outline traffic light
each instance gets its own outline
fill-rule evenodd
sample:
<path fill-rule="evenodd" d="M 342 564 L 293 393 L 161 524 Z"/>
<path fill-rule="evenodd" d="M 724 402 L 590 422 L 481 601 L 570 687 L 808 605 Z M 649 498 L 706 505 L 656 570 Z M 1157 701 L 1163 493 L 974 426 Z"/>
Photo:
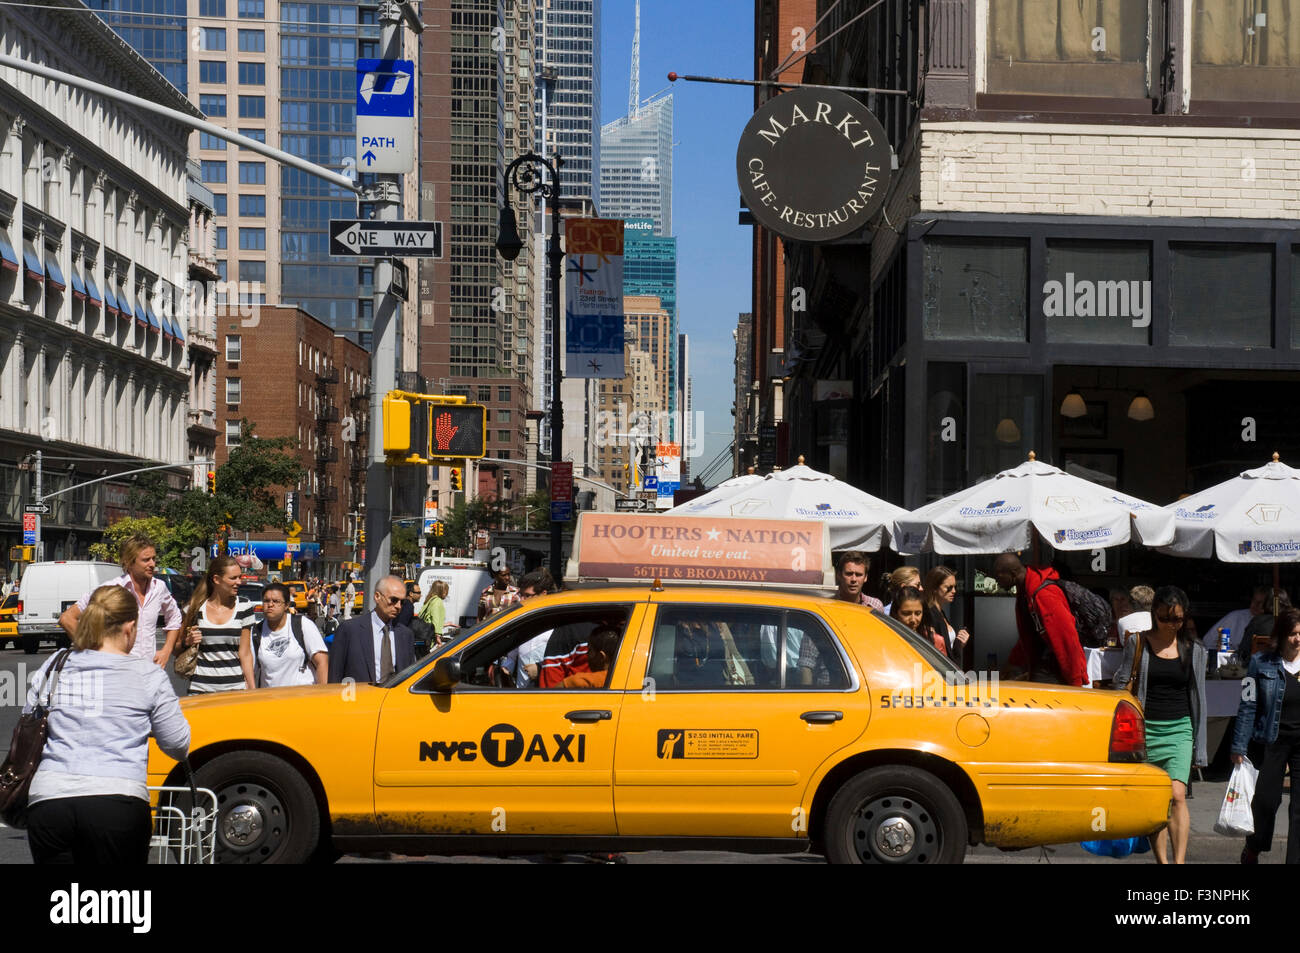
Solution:
<path fill-rule="evenodd" d="M 207 493 L 215 495 L 216 490 L 216 472 L 210 469 L 207 473 Z"/>
<path fill-rule="evenodd" d="M 463 487 L 462 478 L 462 472 L 460 468 L 450 468 L 451 491 L 456 492 L 461 491 Z"/>
<path fill-rule="evenodd" d="M 392 391 L 382 400 L 383 448 L 391 464 L 425 464 L 431 460 L 482 458 L 486 453 L 486 409 L 483 405 L 449 402 L 442 396 Z"/>
<path fill-rule="evenodd" d="M 357 532 L 357 540 L 358 546 L 363 546 L 365 543 L 365 532 L 364 527 L 359 526 Z"/>
<path fill-rule="evenodd" d="M 382 403 L 383 427 L 383 449 L 386 454 L 406 454 L 412 449 L 411 438 L 411 403 L 403 397 L 385 397 Z"/>

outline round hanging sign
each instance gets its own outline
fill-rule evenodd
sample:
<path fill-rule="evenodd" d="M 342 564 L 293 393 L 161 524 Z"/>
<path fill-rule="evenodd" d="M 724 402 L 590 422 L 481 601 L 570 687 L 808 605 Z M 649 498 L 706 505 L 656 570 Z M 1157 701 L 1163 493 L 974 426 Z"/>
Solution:
<path fill-rule="evenodd" d="M 883 205 L 890 177 L 892 152 L 881 123 L 860 102 L 841 91 L 800 87 L 773 97 L 752 116 L 741 137 L 737 153 L 737 174 L 742 195 L 756 222 L 783 237 L 804 242 L 826 242 L 850 234 L 864 227 Z"/>

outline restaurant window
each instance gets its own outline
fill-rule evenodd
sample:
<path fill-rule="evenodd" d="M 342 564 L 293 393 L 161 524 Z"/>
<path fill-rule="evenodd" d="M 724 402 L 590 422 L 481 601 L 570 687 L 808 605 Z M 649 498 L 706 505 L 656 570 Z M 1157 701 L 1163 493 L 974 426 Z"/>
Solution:
<path fill-rule="evenodd" d="M 1270 347 L 1272 343 L 1273 262 L 1271 245 L 1227 245 L 1192 243 L 1170 243 L 1170 346 L 1234 347 Z"/>
<path fill-rule="evenodd" d="M 1148 94 L 1147 75 L 1149 4 L 1135 0 L 988 0 L 987 92 L 1071 96 L 1145 98 Z"/>
<path fill-rule="evenodd" d="M 1047 340 L 1054 343 L 1121 344 L 1149 344 L 1152 307 L 1151 253 L 1149 244 L 1140 242 L 1106 242 L 1048 241 L 1045 264 L 1045 284 L 1040 290 Z"/>
<path fill-rule="evenodd" d="M 1300 98 L 1300 0 L 1271 0 L 1265 3 L 1242 0 L 1197 0 L 1193 3 L 1191 88 L 1192 99 L 1246 102 L 1290 102 Z"/>
<path fill-rule="evenodd" d="M 922 306 L 924 337 L 931 340 L 1026 341 L 1026 299 L 1028 247 L 1024 240 L 938 239 L 925 244 Z"/>
<path fill-rule="evenodd" d="M 926 365 L 927 385 L 927 410 L 925 420 L 926 448 L 926 500 L 937 499 L 961 489 L 965 484 L 966 432 L 967 428 L 966 397 L 966 365 L 959 363 L 930 362 Z"/>
<path fill-rule="evenodd" d="M 1035 375 L 999 374 L 975 374 L 970 390 L 972 409 L 970 426 L 971 472 L 970 485 L 993 477 L 999 472 L 1019 465 L 1028 459 L 1028 452 L 1043 448 L 1043 377 Z M 980 501 L 987 509 L 995 509 L 998 500 Z"/>

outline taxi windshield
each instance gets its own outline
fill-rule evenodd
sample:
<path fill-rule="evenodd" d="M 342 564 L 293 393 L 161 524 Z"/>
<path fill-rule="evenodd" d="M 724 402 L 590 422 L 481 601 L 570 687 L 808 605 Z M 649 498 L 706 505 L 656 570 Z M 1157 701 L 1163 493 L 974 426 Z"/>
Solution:
<path fill-rule="evenodd" d="M 962 670 L 938 650 L 931 641 L 922 637 L 898 620 L 879 610 L 873 608 L 872 615 L 886 623 L 926 659 L 940 674 L 963 676 Z"/>
<path fill-rule="evenodd" d="M 487 622 L 496 622 L 509 615 L 517 612 L 524 606 L 521 602 L 497 612 L 489 618 L 467 627 L 457 629 L 445 636 L 445 642 L 403 669 L 396 671 L 385 681 L 378 683 L 383 687 L 390 687 L 400 683 L 445 653 L 455 649 L 466 639 L 480 631 Z"/>

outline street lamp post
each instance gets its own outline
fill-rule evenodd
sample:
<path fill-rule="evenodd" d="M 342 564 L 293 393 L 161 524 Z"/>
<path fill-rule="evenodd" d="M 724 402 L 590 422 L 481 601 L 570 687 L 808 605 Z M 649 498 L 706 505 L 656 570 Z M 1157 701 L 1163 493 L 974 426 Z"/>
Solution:
<path fill-rule="evenodd" d="M 561 388 L 562 376 L 560 321 L 560 279 L 562 274 L 564 254 L 560 246 L 559 213 L 560 180 L 558 170 L 564 163 L 558 154 L 553 155 L 554 165 L 542 156 L 531 152 L 515 159 L 507 168 L 504 175 L 505 200 L 500 214 L 499 231 L 496 247 L 503 260 L 514 261 L 522 249 L 522 242 L 518 234 L 516 217 L 510 202 L 511 185 L 522 194 L 540 194 L 546 199 L 551 219 L 551 232 L 547 252 L 551 296 L 552 324 L 553 381 L 550 410 L 552 463 L 563 461 Z M 562 553 L 562 524 L 551 518 L 550 558 L 551 572 L 557 580 L 563 578 Z M 542 178 L 542 168 L 549 174 L 549 181 Z"/>

